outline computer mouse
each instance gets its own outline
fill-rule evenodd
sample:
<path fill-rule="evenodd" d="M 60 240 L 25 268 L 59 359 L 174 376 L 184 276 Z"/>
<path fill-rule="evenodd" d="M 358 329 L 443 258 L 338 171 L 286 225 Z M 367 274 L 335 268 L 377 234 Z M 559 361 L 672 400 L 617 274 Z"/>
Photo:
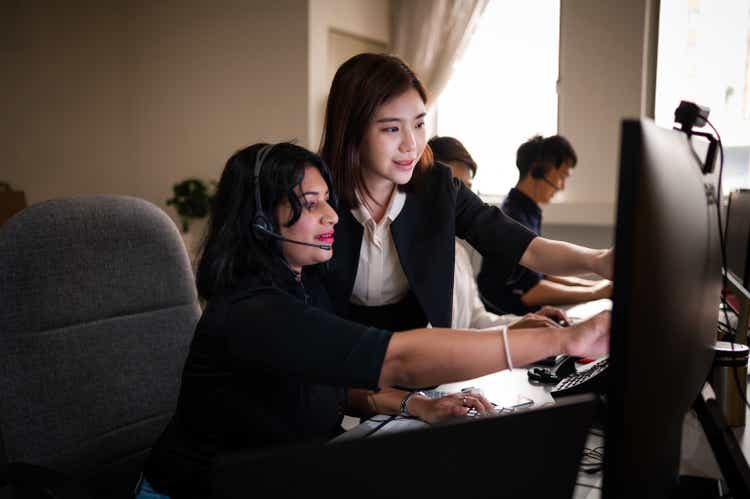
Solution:
<path fill-rule="evenodd" d="M 560 380 L 559 376 L 548 369 L 544 368 L 535 367 L 527 371 L 527 374 L 529 381 L 538 383 L 549 384 L 557 384 Z"/>

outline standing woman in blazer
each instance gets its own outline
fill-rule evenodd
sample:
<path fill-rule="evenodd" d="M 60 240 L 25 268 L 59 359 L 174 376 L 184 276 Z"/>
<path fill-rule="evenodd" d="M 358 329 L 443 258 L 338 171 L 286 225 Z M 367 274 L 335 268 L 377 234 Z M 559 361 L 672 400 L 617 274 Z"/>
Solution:
<path fill-rule="evenodd" d="M 612 250 L 595 250 L 539 237 L 508 217 L 498 208 L 487 205 L 459 181 L 453 179 L 449 167 L 434 163 L 427 141 L 425 126 L 428 92 L 413 71 L 396 56 L 365 53 L 352 57 L 340 67 L 334 77 L 328 99 L 320 155 L 331 168 L 335 189 L 341 200 L 338 211 L 339 218 L 332 269 L 327 285 L 338 315 L 363 323 L 395 331 L 426 326 L 447 327 L 451 325 L 455 236 L 465 239 L 484 256 L 506 264 L 496 278 L 502 282 L 517 263 L 544 274 L 565 275 L 595 273 L 611 279 L 613 260 Z M 397 397 L 387 404 L 381 401 L 378 411 L 387 405 L 392 410 Z"/>
<path fill-rule="evenodd" d="M 328 98 L 323 136 L 320 150 L 322 159 L 331 167 L 335 189 L 340 199 L 333 271 L 328 282 L 337 311 L 342 315 L 382 326 L 397 325 L 392 330 L 424 325 L 428 322 L 436 327 L 450 327 L 455 236 L 463 238 L 484 255 L 506 262 L 504 270 L 508 274 L 517 263 L 546 274 L 565 275 L 593 273 L 612 278 L 612 250 L 596 250 L 539 237 L 508 217 L 498 208 L 487 205 L 459 181 L 453 179 L 449 167 L 435 163 L 427 142 L 425 126 L 427 90 L 408 66 L 398 58 L 382 54 L 359 54 L 346 61 L 336 72 Z"/>

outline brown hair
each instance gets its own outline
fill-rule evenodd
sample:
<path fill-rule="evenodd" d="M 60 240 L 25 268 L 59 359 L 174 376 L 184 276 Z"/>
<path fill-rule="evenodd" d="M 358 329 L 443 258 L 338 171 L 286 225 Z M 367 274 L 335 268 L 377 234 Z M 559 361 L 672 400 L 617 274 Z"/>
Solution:
<path fill-rule="evenodd" d="M 428 143 L 433 153 L 435 161 L 439 161 L 445 163 L 454 162 L 458 162 L 464 165 L 470 170 L 472 179 L 476 175 L 477 169 L 477 165 L 470 154 L 460 141 L 455 138 L 447 136 L 439 137 L 435 135 Z"/>
<path fill-rule="evenodd" d="M 363 179 L 360 149 L 367 128 L 378 107 L 390 99 L 396 97 L 413 88 L 417 91 L 426 105 L 429 93 L 411 69 L 399 58 L 384 54 L 362 53 L 351 58 L 341 65 L 334 76 L 326 107 L 324 130 L 319 153 L 331 170 L 335 189 L 340 199 L 349 207 L 358 207 L 357 192 L 372 200 Z M 433 164 L 433 157 L 430 148 L 426 146 L 409 182 L 398 189 L 410 190 L 419 180 L 424 170 Z"/>

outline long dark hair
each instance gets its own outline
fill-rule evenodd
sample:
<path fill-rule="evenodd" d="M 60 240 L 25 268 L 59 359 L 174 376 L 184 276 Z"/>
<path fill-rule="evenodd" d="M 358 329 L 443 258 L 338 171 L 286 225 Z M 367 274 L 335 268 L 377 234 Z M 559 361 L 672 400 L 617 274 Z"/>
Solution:
<path fill-rule="evenodd" d="M 322 158 L 331 168 L 335 187 L 338 194 L 348 207 L 359 206 L 356 193 L 372 198 L 364 183 L 360 158 L 360 149 L 366 129 L 378 107 L 390 99 L 396 97 L 413 88 L 418 92 L 424 103 L 428 103 L 428 92 L 413 71 L 399 58 L 384 54 L 362 53 L 351 58 L 341 65 L 334 76 L 326 107 L 324 130 L 319 151 Z M 408 190 L 416 184 L 424 169 L 432 165 L 434 159 L 427 145 L 410 181 L 399 189 Z"/>
<path fill-rule="evenodd" d="M 265 144 L 256 144 L 237 151 L 227 160 L 212 202 L 206 234 L 202 244 L 196 279 L 197 288 L 200 296 L 207 300 L 234 287 L 247 275 L 255 273 L 265 282 L 271 285 L 277 284 L 294 277 L 282 258 L 279 244 L 270 237 L 257 237 L 251 226 L 256 213 L 254 171 L 257 154 Z M 302 208 L 294 189 L 302 183 L 306 166 L 317 167 L 329 187 L 332 204 L 336 204 L 330 174 L 320 157 L 306 149 L 290 143 L 281 143 L 273 146 L 263 162 L 259 179 L 261 195 L 261 209 L 272 230 L 277 233 L 279 228 L 274 210 L 283 202 L 288 201 L 292 209 L 292 218 L 283 224 L 288 227 L 294 224 L 300 217 Z"/>

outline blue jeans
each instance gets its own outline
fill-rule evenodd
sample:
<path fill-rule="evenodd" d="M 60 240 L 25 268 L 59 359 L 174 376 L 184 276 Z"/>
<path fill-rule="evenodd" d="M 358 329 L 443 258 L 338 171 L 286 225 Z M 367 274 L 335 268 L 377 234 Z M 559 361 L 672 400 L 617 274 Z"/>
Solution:
<path fill-rule="evenodd" d="M 170 497 L 166 495 L 160 494 L 154 490 L 142 474 L 135 490 L 135 499 L 170 499 Z"/>

